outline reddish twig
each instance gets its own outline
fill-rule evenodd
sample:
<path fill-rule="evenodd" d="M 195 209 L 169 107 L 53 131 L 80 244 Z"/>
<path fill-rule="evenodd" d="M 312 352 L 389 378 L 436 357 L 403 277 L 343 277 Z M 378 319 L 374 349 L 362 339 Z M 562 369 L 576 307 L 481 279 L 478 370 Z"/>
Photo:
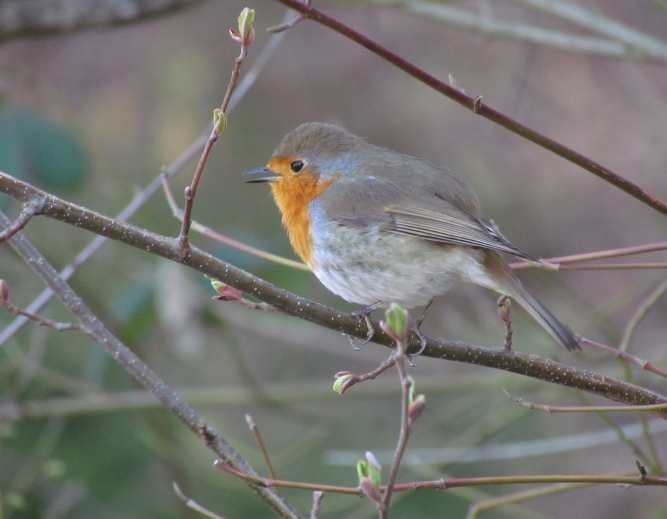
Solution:
<path fill-rule="evenodd" d="M 191 230 L 195 230 L 203 235 L 247 253 L 273 262 L 301 270 L 310 271 L 309 267 L 303 263 L 285 258 L 263 251 L 218 233 L 210 228 L 201 224 L 195 220 L 191 220 Z M 170 186 L 167 175 L 163 173 L 161 176 L 162 185 L 165 196 L 174 216 L 182 222 L 183 220 L 183 210 L 178 206 Z"/>
<path fill-rule="evenodd" d="M 210 449 L 233 465 L 246 472 L 254 472 L 254 470 L 217 431 L 210 427 L 196 411 L 177 396 L 175 392 L 146 364 L 105 327 L 101 321 L 70 286 L 61 278 L 53 267 L 22 233 L 18 232 L 9 241 L 10 245 L 33 270 L 50 288 L 76 319 L 81 331 L 95 341 L 131 375 L 161 402 L 193 432 L 197 433 Z M 270 489 L 251 487 L 261 498 L 284 518 L 299 519 L 299 515 L 285 500 Z M 12 222 L 0 211 L 0 224 L 8 225 Z"/>
<path fill-rule="evenodd" d="M 291 20 L 279 25 L 267 28 L 267 32 L 278 33 L 294 27 L 297 23 L 304 19 L 304 14 L 299 14 Z M 311 4 L 311 0 L 304 0 L 304 5 L 310 8 Z"/>
<path fill-rule="evenodd" d="M 252 24 L 253 11 L 246 8 L 241 15 L 249 18 L 249 23 L 244 25 L 242 18 L 239 18 L 239 31 L 230 30 L 231 36 L 241 44 L 241 51 L 235 62 L 230 81 L 219 111 L 215 114 L 218 121 L 215 123 L 198 163 L 191 185 L 186 187 L 184 193 L 185 201 L 182 224 L 178 242 L 181 255 L 185 256 L 189 250 L 189 242 L 188 235 L 190 227 L 193 204 L 199 182 L 206 162 L 212 147 L 226 128 L 226 111 L 239 76 L 242 63 L 246 56 L 248 48 L 254 38 L 254 31 Z"/>
<path fill-rule="evenodd" d="M 667 242 L 660 242 L 658 243 L 622 248 L 596 252 L 544 259 L 542 261 L 557 270 L 563 269 L 563 264 L 581 262 L 625 256 L 663 250 L 667 250 Z M 516 270 L 539 267 L 540 263 L 530 262 L 516 262 L 509 265 Z"/>
<path fill-rule="evenodd" d="M 259 432 L 259 430 L 251 416 L 252 415 L 246 414 L 246 421 L 250 429 L 253 434 L 263 456 L 268 473 L 270 478 L 275 479 L 275 473 L 271 463 L 269 455 L 264 443 Z"/>
<path fill-rule="evenodd" d="M 374 379 L 395 364 L 395 360 L 392 352 L 387 360 L 381 363 L 377 368 L 370 372 L 360 375 L 356 375 L 348 371 L 340 371 L 333 376 L 337 379 L 345 377 L 345 381 L 342 383 L 338 391 L 341 395 L 347 390 L 358 383 Z"/>
<path fill-rule="evenodd" d="M 614 354 L 618 358 L 630 362 L 639 366 L 643 369 L 656 374 L 667 379 L 667 370 L 658 367 L 654 364 L 626 352 L 588 339 L 582 338 L 582 343 Z"/>
<path fill-rule="evenodd" d="M 277 0 L 281 3 L 299 12 L 306 18 L 324 25 L 366 48 L 416 79 L 465 107 L 534 143 L 558 155 L 603 179 L 663 214 L 667 214 L 667 204 L 628 180 L 577 152 L 535 131 L 481 102 L 481 97 L 474 98 L 434 77 L 411 63 L 388 50 L 376 42 L 335 19 L 297 0 Z"/>
<path fill-rule="evenodd" d="M 608 264 L 586 265 L 558 265 L 558 271 L 575 270 L 580 271 L 585 270 L 589 271 L 598 270 L 637 270 L 660 269 L 667 269 L 667 263 L 622 263 L 618 264 Z"/>
<path fill-rule="evenodd" d="M 638 476 L 610 475 L 554 475 L 510 476 L 466 478 L 452 478 L 396 484 L 393 492 L 400 492 L 431 489 L 443 490 L 463 487 L 514 484 L 576 483 L 619 484 L 628 485 L 667 486 L 667 477 L 663 477 L 644 475 L 640 473 Z M 231 467 L 220 460 L 216 460 L 214 466 L 249 483 L 264 487 L 276 487 L 354 495 L 362 497 L 362 492 L 357 488 L 278 480 L 266 478 L 256 478 L 243 473 Z M 386 492 L 386 486 L 381 486 L 381 490 Z"/>

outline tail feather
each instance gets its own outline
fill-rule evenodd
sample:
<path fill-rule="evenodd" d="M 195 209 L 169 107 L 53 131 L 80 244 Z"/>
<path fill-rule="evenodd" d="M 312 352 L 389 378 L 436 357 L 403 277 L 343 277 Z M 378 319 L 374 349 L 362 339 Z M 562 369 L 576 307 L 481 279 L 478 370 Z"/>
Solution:
<path fill-rule="evenodd" d="M 528 291 L 514 274 L 509 266 L 497 252 L 488 250 L 485 253 L 484 264 L 487 273 L 491 274 L 488 279 L 494 284 L 485 284 L 488 286 L 515 299 L 537 322 L 541 324 L 554 339 L 568 351 L 581 350 L 579 338 L 566 326 L 562 323 Z M 478 281 L 478 284 L 486 285 Z"/>
<path fill-rule="evenodd" d="M 509 294 L 513 298 L 537 321 L 568 351 L 581 350 L 579 339 L 575 335 L 569 328 L 562 323 L 543 305 L 515 278 L 516 282 L 513 293 Z"/>

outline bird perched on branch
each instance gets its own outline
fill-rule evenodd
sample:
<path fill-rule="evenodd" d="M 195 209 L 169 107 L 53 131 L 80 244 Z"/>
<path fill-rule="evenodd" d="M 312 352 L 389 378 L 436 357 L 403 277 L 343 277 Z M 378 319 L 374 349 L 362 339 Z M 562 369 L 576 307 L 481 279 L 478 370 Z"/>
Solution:
<path fill-rule="evenodd" d="M 512 245 L 488 222 L 481 217 L 478 199 L 463 179 L 447 168 L 371 144 L 339 127 L 322 123 L 305 123 L 283 138 L 266 166 L 245 173 L 266 175 L 247 181 L 253 183 L 268 182 L 295 251 L 329 290 L 351 302 L 368 305 L 368 310 L 393 302 L 408 308 L 429 304 L 437 297 L 445 293 L 453 281 L 459 278 L 511 296 L 568 351 L 580 349 L 578 338 L 534 297 L 519 281 L 500 253 L 507 253 L 529 260 L 536 261 Z"/>

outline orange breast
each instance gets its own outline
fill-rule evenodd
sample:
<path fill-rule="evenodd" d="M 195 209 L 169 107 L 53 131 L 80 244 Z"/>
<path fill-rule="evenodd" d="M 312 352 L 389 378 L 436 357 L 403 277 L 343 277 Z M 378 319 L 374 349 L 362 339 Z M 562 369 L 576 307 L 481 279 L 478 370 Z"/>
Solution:
<path fill-rule="evenodd" d="M 314 269 L 313 248 L 311 233 L 311 219 L 308 213 L 308 205 L 334 181 L 336 177 L 326 180 L 321 180 L 315 175 L 303 170 L 300 174 L 288 174 L 271 183 L 272 192 L 277 205 L 282 214 L 282 222 L 286 229 L 291 243 L 295 251 L 310 268 Z M 269 167 L 274 171 L 284 169 L 276 167 L 269 162 Z"/>

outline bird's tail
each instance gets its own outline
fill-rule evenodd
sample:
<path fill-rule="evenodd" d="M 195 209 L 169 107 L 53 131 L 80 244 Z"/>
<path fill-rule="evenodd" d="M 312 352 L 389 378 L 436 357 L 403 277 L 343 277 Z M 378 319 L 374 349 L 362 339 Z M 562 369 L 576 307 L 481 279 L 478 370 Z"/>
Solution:
<path fill-rule="evenodd" d="M 542 325 L 549 334 L 553 336 L 556 341 L 568 351 L 581 350 L 580 339 L 566 326 L 562 323 L 543 305 L 529 292 L 514 274 L 507 264 L 494 250 L 492 254 L 487 254 L 487 262 L 493 263 L 494 269 L 497 273 L 494 280 L 498 286 L 493 288 L 509 296 L 517 301 L 536 321 Z"/>

